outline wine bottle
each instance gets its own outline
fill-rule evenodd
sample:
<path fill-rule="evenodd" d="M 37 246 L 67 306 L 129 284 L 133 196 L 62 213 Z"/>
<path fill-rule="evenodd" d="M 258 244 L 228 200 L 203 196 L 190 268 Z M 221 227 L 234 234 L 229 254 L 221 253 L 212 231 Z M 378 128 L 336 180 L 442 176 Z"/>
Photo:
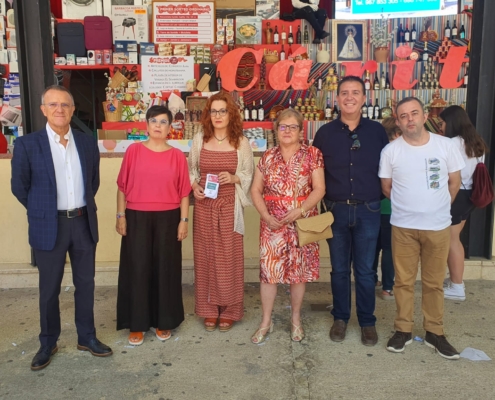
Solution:
<path fill-rule="evenodd" d="M 258 120 L 260 121 L 264 121 L 265 115 L 263 106 L 262 99 L 260 99 L 260 104 L 258 110 Z"/>
<path fill-rule="evenodd" d="M 292 48 L 290 43 L 289 45 L 289 49 L 288 50 L 287 57 L 290 61 L 291 60 L 293 59 L 292 54 L 293 53 Z"/>
<path fill-rule="evenodd" d="M 468 85 L 468 77 L 469 73 L 468 70 L 469 70 L 467 66 L 466 68 L 466 72 L 463 79 L 463 85 L 466 89 Z"/>
<path fill-rule="evenodd" d="M 404 41 L 404 31 L 402 27 L 402 23 L 400 23 L 399 26 L 397 33 L 399 43 L 403 43 Z"/>
<path fill-rule="evenodd" d="M 386 83 L 385 72 L 382 71 L 381 77 L 380 80 L 380 89 L 385 90 L 386 88 Z"/>
<path fill-rule="evenodd" d="M 387 98 L 387 106 L 381 109 L 381 118 L 383 119 L 394 116 L 393 115 L 393 111 L 391 105 L 391 99 L 389 98 Z"/>
<path fill-rule="evenodd" d="M 362 118 L 368 118 L 368 109 L 366 103 L 366 101 L 362 106 L 361 112 L 362 114 Z"/>
<path fill-rule="evenodd" d="M 289 45 L 293 44 L 294 40 L 292 29 L 292 25 L 289 26 L 289 30 L 288 41 Z"/>
<path fill-rule="evenodd" d="M 246 105 L 244 109 L 244 121 L 246 121 L 246 122 L 250 120 L 251 113 L 249 107 Z"/>
<path fill-rule="evenodd" d="M 460 32 L 459 30 L 459 35 L 460 39 L 465 39 L 466 37 L 464 25 L 461 25 Z"/>
<path fill-rule="evenodd" d="M 380 119 L 380 107 L 378 103 L 378 98 L 376 98 L 376 101 L 374 107 L 374 119 L 376 120 Z"/>
<path fill-rule="evenodd" d="M 279 43 L 279 38 L 278 27 L 276 24 L 273 37 L 274 44 L 278 45 Z"/>
<path fill-rule="evenodd" d="M 369 74 L 369 70 L 367 70 L 366 73 L 366 77 L 364 82 L 365 86 L 365 90 L 370 90 L 371 88 L 371 83 L 369 77 L 370 79 Z"/>
<path fill-rule="evenodd" d="M 390 90 L 391 88 L 390 80 L 389 79 L 389 75 L 387 71 L 386 75 L 386 79 L 385 88 L 386 90 Z"/>
<path fill-rule="evenodd" d="M 369 119 L 373 119 L 374 105 L 373 107 L 372 101 L 370 96 L 369 102 L 367 108 L 367 114 Z"/>
<path fill-rule="evenodd" d="M 281 40 L 282 44 L 286 44 L 287 39 L 287 35 L 285 30 L 285 26 L 283 23 L 282 25 Z"/>
<path fill-rule="evenodd" d="M 300 25 L 298 25 L 298 27 L 296 35 L 296 44 L 301 44 L 302 42 L 301 38 L 301 34 Z"/>
<path fill-rule="evenodd" d="M 376 72 L 374 82 L 374 90 L 380 90 L 380 83 L 378 77 L 378 72 Z"/>
<path fill-rule="evenodd" d="M 288 108 L 292 108 L 292 102 L 290 97 L 289 99 L 289 103 Z"/>
<path fill-rule="evenodd" d="M 327 99 L 325 111 L 325 120 L 329 121 L 330 120 L 332 119 L 332 111 L 330 103 L 330 99 L 328 96 Z"/>
<path fill-rule="evenodd" d="M 413 29 L 411 31 L 411 41 L 414 42 L 417 40 L 417 32 L 416 27 L 414 22 L 413 25 Z"/>
<path fill-rule="evenodd" d="M 220 75 L 220 72 L 218 72 L 217 75 L 217 90 L 220 91 L 222 90 L 222 83 Z"/>
<path fill-rule="evenodd" d="M 339 113 L 338 106 L 337 108 L 337 103 L 338 102 L 334 101 L 334 107 L 332 113 L 332 119 L 334 120 L 338 119 Z"/>
<path fill-rule="evenodd" d="M 451 35 L 451 31 L 450 24 L 449 20 L 447 20 L 444 32 L 444 38 L 449 39 L 450 39 Z"/>
<path fill-rule="evenodd" d="M 451 39 L 456 39 L 458 34 L 458 29 L 456 23 L 456 19 L 454 19 L 453 25 L 451 33 Z"/>
<path fill-rule="evenodd" d="M 323 79 L 321 75 L 322 74 L 320 74 L 317 81 L 317 88 L 318 90 L 322 90 L 323 86 Z"/>
<path fill-rule="evenodd" d="M 406 29 L 404 33 L 404 36 L 405 42 L 410 42 L 411 37 L 410 36 L 410 32 L 408 26 L 408 24 L 406 24 Z"/>
<path fill-rule="evenodd" d="M 304 30 L 304 44 L 308 44 L 309 42 L 309 33 L 307 25 L 305 25 Z"/>
<path fill-rule="evenodd" d="M 251 121 L 257 121 L 258 119 L 257 111 L 258 111 L 256 106 L 255 101 L 253 101 L 253 105 L 251 109 Z"/>
<path fill-rule="evenodd" d="M 424 62 L 427 62 L 429 58 L 428 51 L 428 43 L 429 42 L 425 41 L 423 55 L 422 57 Z"/>
<path fill-rule="evenodd" d="M 286 54 L 284 48 L 284 44 L 282 44 L 282 48 L 280 52 L 279 57 L 281 61 L 286 59 Z"/>

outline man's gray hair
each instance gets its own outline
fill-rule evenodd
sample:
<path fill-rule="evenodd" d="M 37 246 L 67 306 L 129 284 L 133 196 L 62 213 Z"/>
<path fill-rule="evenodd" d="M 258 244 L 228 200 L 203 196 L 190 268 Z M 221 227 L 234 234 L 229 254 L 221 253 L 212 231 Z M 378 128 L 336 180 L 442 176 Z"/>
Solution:
<path fill-rule="evenodd" d="M 63 86 L 57 85 L 53 85 L 48 87 L 42 92 L 41 97 L 41 103 L 43 106 L 44 102 L 44 97 L 48 91 L 52 90 L 57 91 L 63 92 L 67 93 L 70 97 L 72 102 L 72 105 L 74 105 L 74 99 L 70 91 Z"/>
<path fill-rule="evenodd" d="M 423 102 L 416 97 L 410 96 L 411 97 L 406 97 L 399 101 L 399 102 L 396 107 L 396 113 L 401 105 L 402 105 L 409 102 L 415 101 L 420 105 L 422 110 L 424 111 L 424 106 Z"/>

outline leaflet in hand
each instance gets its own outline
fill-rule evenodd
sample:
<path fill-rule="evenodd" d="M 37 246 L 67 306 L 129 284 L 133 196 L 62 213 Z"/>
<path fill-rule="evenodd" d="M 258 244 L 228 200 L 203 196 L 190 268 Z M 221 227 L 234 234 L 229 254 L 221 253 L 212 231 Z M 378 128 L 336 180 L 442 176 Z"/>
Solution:
<path fill-rule="evenodd" d="M 206 183 L 204 191 L 205 197 L 216 199 L 218 195 L 219 185 L 219 179 L 218 175 L 211 174 L 207 174 L 206 181 Z"/>

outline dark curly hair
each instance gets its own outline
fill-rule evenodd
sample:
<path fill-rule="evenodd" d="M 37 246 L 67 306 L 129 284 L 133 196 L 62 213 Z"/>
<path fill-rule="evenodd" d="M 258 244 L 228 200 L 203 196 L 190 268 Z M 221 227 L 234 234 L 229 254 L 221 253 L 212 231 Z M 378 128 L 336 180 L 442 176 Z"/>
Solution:
<path fill-rule="evenodd" d="M 229 123 L 227 128 L 229 139 L 229 143 L 237 149 L 239 148 L 241 140 L 243 136 L 243 129 L 239 109 L 232 98 L 229 93 L 222 91 L 211 96 L 208 100 L 201 116 L 201 122 L 203 126 L 204 140 L 207 143 L 214 135 L 214 128 L 212 123 L 210 114 L 211 106 L 214 101 L 223 101 L 227 104 L 226 108 L 229 116 Z"/>

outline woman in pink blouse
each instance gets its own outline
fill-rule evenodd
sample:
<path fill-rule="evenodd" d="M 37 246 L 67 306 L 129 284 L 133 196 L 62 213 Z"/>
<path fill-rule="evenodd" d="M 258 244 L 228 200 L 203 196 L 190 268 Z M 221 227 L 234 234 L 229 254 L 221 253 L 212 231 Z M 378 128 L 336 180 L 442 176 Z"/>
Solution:
<path fill-rule="evenodd" d="M 186 157 L 181 151 L 170 146 L 166 140 L 172 120 L 172 114 L 165 106 L 153 106 L 146 113 L 147 126 L 149 137 L 149 141 L 132 144 L 126 151 L 118 178 L 116 230 L 122 237 L 119 271 L 117 309 L 117 330 L 130 329 L 129 340 L 130 345 L 139 345 L 143 343 L 145 332 L 154 327 L 157 338 L 162 341 L 169 339 L 171 335 L 171 329 L 177 328 L 184 319 L 181 279 L 182 265 L 181 242 L 187 237 L 190 184 Z"/>

